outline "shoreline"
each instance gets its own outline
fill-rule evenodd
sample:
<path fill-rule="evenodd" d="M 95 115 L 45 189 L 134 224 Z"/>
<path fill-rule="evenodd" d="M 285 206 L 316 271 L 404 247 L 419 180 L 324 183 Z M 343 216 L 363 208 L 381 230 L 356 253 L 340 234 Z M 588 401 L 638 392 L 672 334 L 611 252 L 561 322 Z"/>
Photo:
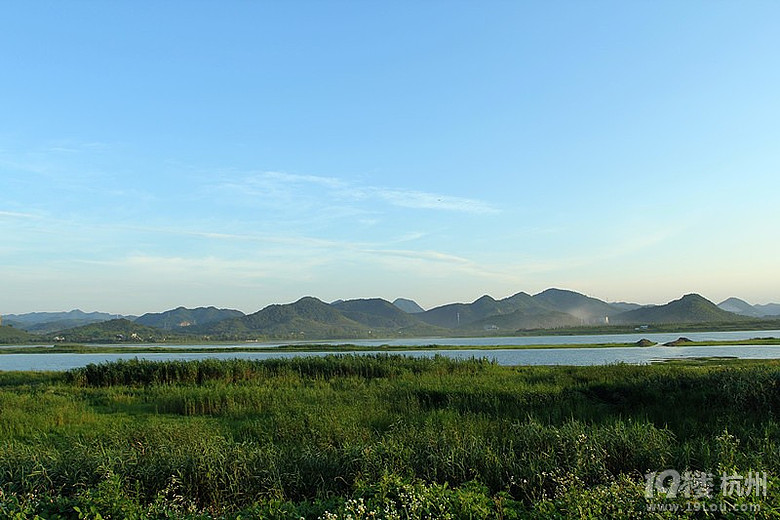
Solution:
<path fill-rule="evenodd" d="M 144 346 L 139 344 L 126 346 L 75 344 L 0 347 L 0 356 L 10 354 L 140 354 L 245 353 L 331 352 L 335 353 L 354 352 L 393 352 L 438 350 L 445 351 L 468 351 L 562 349 L 642 348 L 655 347 L 666 347 L 672 349 L 677 347 L 738 346 L 780 346 L 780 337 L 734 340 L 698 341 L 675 341 L 673 345 L 652 342 L 618 343 L 550 344 L 516 345 L 443 345 L 439 344 L 419 345 L 395 345 L 363 346 L 346 343 L 336 345 L 311 343 L 276 346 L 207 346 L 194 348 L 170 346 Z"/>

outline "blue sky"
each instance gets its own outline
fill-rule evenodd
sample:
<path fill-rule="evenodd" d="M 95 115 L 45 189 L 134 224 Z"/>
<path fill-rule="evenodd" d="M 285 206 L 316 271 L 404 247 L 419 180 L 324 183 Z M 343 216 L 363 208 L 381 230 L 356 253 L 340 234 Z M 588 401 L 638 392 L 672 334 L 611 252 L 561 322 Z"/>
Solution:
<path fill-rule="evenodd" d="M 137 314 L 179 306 L 216 305 L 250 311 L 310 294 L 322 299 L 409 296 L 425 306 L 562 286 L 608 300 L 664 302 L 694 291 L 716 301 L 735 295 L 757 304 L 780 300 L 778 224 L 780 220 L 780 2 L 606 2 L 320 2 L 34 2 L 4 2 L 0 19 L 0 267 L 0 313 L 78 309 Z"/>

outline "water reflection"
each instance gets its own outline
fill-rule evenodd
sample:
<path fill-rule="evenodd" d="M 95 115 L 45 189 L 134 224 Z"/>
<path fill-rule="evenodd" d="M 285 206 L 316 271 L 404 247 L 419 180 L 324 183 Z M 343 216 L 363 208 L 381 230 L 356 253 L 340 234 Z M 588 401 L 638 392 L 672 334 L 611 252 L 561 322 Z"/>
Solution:
<path fill-rule="evenodd" d="M 511 349 L 484 350 L 479 348 L 464 350 L 420 350 L 395 353 L 416 357 L 430 357 L 438 354 L 459 359 L 475 357 L 493 359 L 503 365 L 597 365 L 615 363 L 641 364 L 668 359 L 680 359 L 698 357 L 736 357 L 746 359 L 780 359 L 780 346 L 741 345 L 737 346 L 683 347 L 584 348 L 546 349 L 529 349 L 525 350 Z M 90 364 L 127 359 L 169 360 L 226 359 L 254 359 L 287 358 L 301 356 L 325 356 L 332 352 L 251 352 L 128 354 L 12 354 L 0 355 L 0 370 L 66 370 Z M 369 354 L 377 352 L 361 351 L 354 354 Z"/>

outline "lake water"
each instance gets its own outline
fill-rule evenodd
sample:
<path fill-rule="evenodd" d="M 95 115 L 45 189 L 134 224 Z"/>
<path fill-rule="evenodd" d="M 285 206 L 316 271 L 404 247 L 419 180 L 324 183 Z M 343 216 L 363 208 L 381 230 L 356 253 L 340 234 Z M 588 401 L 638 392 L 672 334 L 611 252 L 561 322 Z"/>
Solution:
<path fill-rule="evenodd" d="M 479 338 L 438 338 L 315 342 L 319 345 L 334 345 L 348 343 L 365 347 L 385 345 L 403 345 L 422 346 L 434 344 L 448 346 L 474 346 L 471 350 L 424 350 L 395 352 L 400 354 L 418 357 L 440 355 L 456 358 L 486 357 L 504 365 L 596 365 L 622 362 L 635 364 L 648 363 L 661 360 L 700 357 L 736 357 L 746 359 L 768 359 L 780 358 L 780 346 L 745 345 L 735 346 L 664 347 L 599 348 L 533 349 L 524 350 L 508 349 L 484 350 L 479 346 L 498 345 L 546 345 L 586 343 L 632 343 L 644 338 L 660 343 L 671 341 L 681 336 L 697 341 L 714 341 L 748 339 L 759 337 L 780 337 L 780 330 L 760 331 L 668 333 L 644 333 L 590 336 L 554 336 Z M 190 360 L 211 358 L 222 359 L 261 359 L 332 354 L 328 352 L 227 352 L 221 353 L 93 354 L 0 354 L 0 370 L 66 370 L 90 364 L 127 359 L 169 360 L 173 359 Z M 292 344 L 291 343 L 261 344 L 270 347 Z M 207 347 L 201 346 L 179 345 L 188 348 Z M 361 351 L 356 354 L 370 354 L 370 351 Z M 248 346 L 239 343 L 235 348 Z"/>

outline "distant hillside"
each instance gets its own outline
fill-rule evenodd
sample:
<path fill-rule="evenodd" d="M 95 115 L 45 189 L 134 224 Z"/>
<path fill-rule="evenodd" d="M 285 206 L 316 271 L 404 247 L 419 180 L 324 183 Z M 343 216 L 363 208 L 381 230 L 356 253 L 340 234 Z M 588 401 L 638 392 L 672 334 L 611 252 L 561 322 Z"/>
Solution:
<path fill-rule="evenodd" d="M 533 300 L 552 310 L 569 314 L 579 319 L 583 324 L 603 324 L 606 317 L 611 317 L 621 313 L 617 309 L 604 301 L 575 292 L 561 289 L 552 288 L 544 291 L 533 296 Z"/>
<path fill-rule="evenodd" d="M 407 329 L 426 325 L 413 316 L 387 301 L 379 298 L 373 299 L 359 299 L 337 302 L 330 305 L 342 313 L 345 317 L 368 327 L 390 329 Z"/>
<path fill-rule="evenodd" d="M 512 333 L 523 330 L 547 329 L 551 329 L 576 326 L 581 324 L 581 320 L 567 313 L 555 311 L 550 311 L 530 312 L 527 310 L 518 310 L 508 314 L 495 315 L 470 323 L 467 327 L 471 329 L 481 329 L 485 331 L 502 331 L 505 333 Z"/>
<path fill-rule="evenodd" d="M 413 300 L 409 299 L 401 298 L 397 298 L 391 303 L 403 311 L 410 314 L 415 314 L 425 312 L 425 310 Z"/>
<path fill-rule="evenodd" d="M 780 304 L 774 303 L 767 304 L 759 304 L 753 306 L 762 316 L 780 316 Z"/>
<path fill-rule="evenodd" d="M 202 332 L 224 336 L 264 336 L 270 338 L 281 338 L 294 339 L 317 338 L 315 339 L 362 337 L 369 335 L 369 327 L 348 318 L 332 306 L 312 297 L 305 297 L 291 304 L 274 304 L 252 314 L 219 322 L 201 329 Z"/>
<path fill-rule="evenodd" d="M 219 309 L 212 306 L 210 307 L 201 307 L 193 309 L 188 309 L 184 307 L 179 307 L 175 309 L 159 313 L 148 313 L 141 316 L 135 320 L 137 324 L 169 330 L 183 330 L 189 327 L 200 326 L 221 321 L 226 319 L 237 318 L 245 315 L 242 311 L 227 309 Z"/>
<path fill-rule="evenodd" d="M 718 308 L 730 312 L 741 315 L 759 318 L 763 316 L 764 314 L 758 310 L 752 305 L 743 300 L 735 297 L 731 297 L 718 304 Z"/>
<path fill-rule="evenodd" d="M 718 327 L 768 329 L 767 317 L 780 316 L 780 304 L 753 305 L 736 298 L 729 298 L 718 306 L 698 295 L 692 294 L 664 305 L 648 306 L 624 302 L 610 303 L 569 290 L 551 288 L 534 295 L 523 292 L 498 300 L 486 294 L 470 303 L 453 303 L 426 310 L 410 299 L 398 298 L 392 303 L 380 298 L 337 300 L 329 304 L 312 297 L 305 297 L 293 303 L 270 305 L 255 313 L 246 315 L 237 310 L 202 307 L 192 309 L 181 307 L 159 313 L 147 313 L 133 320 L 115 319 L 108 313 L 86 313 L 79 310 L 57 313 L 45 312 L 3 316 L 3 324 L 13 324 L 18 342 L 27 341 L 17 332 L 23 329 L 38 334 L 39 341 L 60 335 L 66 341 L 81 342 L 151 341 L 163 341 L 165 337 L 183 339 L 187 336 L 201 340 L 288 340 L 347 339 L 388 337 L 418 337 L 448 335 L 522 334 L 530 330 L 556 329 L 613 331 L 612 325 L 661 324 L 671 325 L 686 324 L 701 326 L 714 322 Z"/>
<path fill-rule="evenodd" d="M 609 302 L 609 305 L 615 309 L 619 312 L 624 312 L 639 309 L 645 306 L 639 304 L 626 302 Z"/>
<path fill-rule="evenodd" d="M 461 303 L 456 303 L 440 306 L 418 314 L 418 317 L 423 321 L 432 325 L 445 328 L 458 328 L 492 315 L 502 314 L 502 310 L 505 306 L 489 296 L 485 295 L 469 304 Z M 513 312 L 515 309 L 506 307 L 505 313 Z"/>
<path fill-rule="evenodd" d="M 14 344 L 18 343 L 22 344 L 34 341 L 39 338 L 23 330 L 7 325 L 2 325 L 0 328 L 0 344 Z"/>
<path fill-rule="evenodd" d="M 61 331 L 49 337 L 49 340 L 79 343 L 88 343 L 92 342 L 101 343 L 165 341 L 166 337 L 166 331 L 138 324 L 124 318 L 120 318 Z"/>
<path fill-rule="evenodd" d="M 610 320 L 615 323 L 640 324 L 686 323 L 710 323 L 743 321 L 749 318 L 720 309 L 713 303 L 697 294 L 688 294 L 679 299 L 664 305 L 647 307 L 623 313 Z"/>
<path fill-rule="evenodd" d="M 117 315 L 100 312 L 93 312 L 87 313 L 77 309 L 66 312 L 36 312 L 17 315 L 11 314 L 3 316 L 4 323 L 32 332 L 47 333 L 74 327 L 111 320 L 117 318 Z"/>
<path fill-rule="evenodd" d="M 521 315 L 532 316 L 538 316 L 555 311 L 537 302 L 527 293 L 521 292 L 509 297 L 498 300 L 486 295 L 469 304 L 459 303 L 444 305 L 424 312 L 415 316 L 427 323 L 444 328 L 481 329 L 490 325 L 495 325 L 499 322 L 504 323 L 506 328 L 511 328 L 510 322 L 514 321 L 521 323 Z M 512 319 L 500 318 L 511 314 L 515 314 Z"/>

